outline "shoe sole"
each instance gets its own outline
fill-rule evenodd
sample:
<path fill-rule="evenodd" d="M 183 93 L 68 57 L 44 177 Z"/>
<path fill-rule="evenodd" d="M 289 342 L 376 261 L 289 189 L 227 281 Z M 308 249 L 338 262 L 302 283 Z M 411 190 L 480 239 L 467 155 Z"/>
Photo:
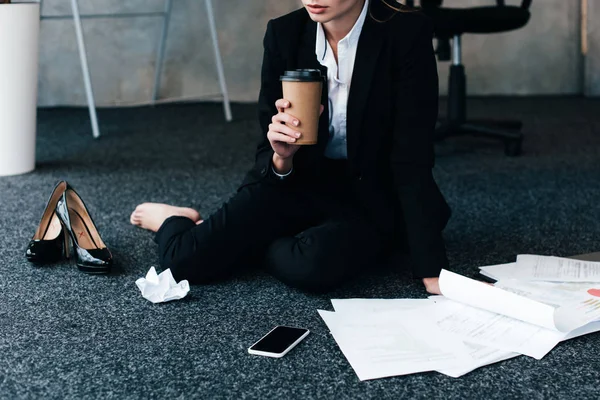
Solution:
<path fill-rule="evenodd" d="M 107 266 L 101 267 L 93 267 L 89 266 L 81 265 L 78 264 L 77 266 L 79 270 L 87 274 L 97 274 L 95 275 L 107 274 L 111 272 L 111 268 L 110 266 L 106 267 Z"/>

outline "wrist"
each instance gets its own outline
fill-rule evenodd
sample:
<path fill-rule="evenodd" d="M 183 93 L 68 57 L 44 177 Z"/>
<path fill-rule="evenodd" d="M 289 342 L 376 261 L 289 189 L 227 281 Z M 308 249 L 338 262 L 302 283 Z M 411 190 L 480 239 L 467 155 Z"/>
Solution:
<path fill-rule="evenodd" d="M 276 153 L 274 153 L 273 156 L 272 161 L 274 170 L 279 174 L 285 174 L 289 172 L 292 168 L 293 164 L 293 158 L 291 157 L 287 158 L 283 158 L 281 157 Z"/>

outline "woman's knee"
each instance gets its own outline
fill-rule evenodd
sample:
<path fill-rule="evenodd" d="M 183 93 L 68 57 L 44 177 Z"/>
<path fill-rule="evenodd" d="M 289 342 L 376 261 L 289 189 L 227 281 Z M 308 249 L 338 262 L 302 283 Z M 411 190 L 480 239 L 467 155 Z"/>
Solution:
<path fill-rule="evenodd" d="M 332 289 L 339 283 L 338 277 L 332 275 L 332 262 L 335 262 L 327 251 L 327 249 L 320 249 L 313 243 L 311 238 L 295 237 L 291 237 L 278 240 L 271 245 L 267 251 L 266 260 L 266 267 L 268 272 L 287 285 L 304 291 L 322 293 Z"/>

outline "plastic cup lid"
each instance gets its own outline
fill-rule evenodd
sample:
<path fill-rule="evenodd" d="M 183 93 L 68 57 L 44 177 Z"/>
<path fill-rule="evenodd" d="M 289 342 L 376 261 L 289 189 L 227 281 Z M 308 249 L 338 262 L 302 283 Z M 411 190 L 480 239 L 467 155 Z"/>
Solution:
<path fill-rule="evenodd" d="M 319 82 L 323 80 L 323 76 L 320 69 L 299 69 L 297 70 L 285 71 L 284 74 L 280 77 L 281 81 L 304 82 Z"/>

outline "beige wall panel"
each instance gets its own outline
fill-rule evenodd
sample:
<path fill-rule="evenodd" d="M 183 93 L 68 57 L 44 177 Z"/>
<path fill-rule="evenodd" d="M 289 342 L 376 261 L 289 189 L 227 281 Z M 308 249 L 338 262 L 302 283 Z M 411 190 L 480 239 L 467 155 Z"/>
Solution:
<path fill-rule="evenodd" d="M 534 0 L 532 22 L 523 30 L 499 35 L 464 36 L 464 62 L 467 68 L 470 93 L 478 95 L 497 94 L 571 94 L 581 91 L 582 60 L 579 56 L 579 1 L 549 0 Z M 161 24 L 157 17 L 116 20 L 84 20 L 84 29 L 96 99 L 99 105 L 132 104 L 147 102 L 151 96 L 155 65 L 155 55 Z M 232 101 L 256 101 L 259 87 L 263 35 L 268 20 L 296 9 L 300 0 L 213 0 L 227 80 Z M 172 99 L 203 97 L 216 100 L 219 89 L 203 0 L 175 0 L 167 45 L 160 97 Z M 46 21 L 42 25 L 39 104 L 43 106 L 86 104 L 72 21 Z M 80 0 L 82 13 L 106 12 L 159 11 L 163 6 L 162 0 Z M 70 13 L 69 2 L 62 0 L 44 0 L 43 11 L 45 15 Z M 446 0 L 447 5 L 460 7 L 478 4 L 493 4 L 494 0 Z M 439 63 L 443 94 L 446 87 L 448 63 Z"/>

